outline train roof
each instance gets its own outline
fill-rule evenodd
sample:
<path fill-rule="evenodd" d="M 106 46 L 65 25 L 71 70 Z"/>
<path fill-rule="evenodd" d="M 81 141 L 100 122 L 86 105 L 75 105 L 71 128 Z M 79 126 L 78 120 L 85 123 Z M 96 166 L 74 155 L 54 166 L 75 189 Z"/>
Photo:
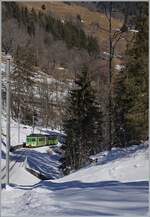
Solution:
<path fill-rule="evenodd" d="M 53 135 L 43 134 L 29 134 L 31 135 L 27 135 L 27 137 L 46 137 L 44 136 L 48 137 Z"/>
<path fill-rule="evenodd" d="M 54 136 L 60 136 L 64 137 L 67 136 L 63 133 L 49 130 L 44 130 L 46 131 L 42 131 L 49 135 Z"/>

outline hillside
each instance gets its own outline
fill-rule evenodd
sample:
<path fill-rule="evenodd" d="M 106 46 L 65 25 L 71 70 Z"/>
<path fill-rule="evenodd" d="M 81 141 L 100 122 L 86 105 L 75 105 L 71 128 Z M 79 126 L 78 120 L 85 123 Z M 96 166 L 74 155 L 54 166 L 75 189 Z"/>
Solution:
<path fill-rule="evenodd" d="M 102 10 L 99 11 L 88 8 L 83 4 L 68 4 L 61 2 L 30 2 L 10 3 L 4 2 L 2 6 L 3 10 L 3 20 L 2 49 L 4 54 L 1 61 L 5 62 L 5 53 L 10 53 L 12 57 L 12 71 L 11 75 L 12 95 L 11 111 L 13 120 L 21 119 L 21 123 L 33 124 L 33 118 L 37 124 L 46 127 L 63 129 L 68 107 L 68 102 L 69 92 L 76 87 L 83 67 L 86 66 L 90 79 L 90 84 L 93 89 L 95 99 L 99 105 L 100 112 L 102 117 L 100 122 L 102 139 L 99 149 L 104 150 L 110 145 L 110 136 L 114 137 L 112 142 L 114 146 L 124 146 L 125 143 L 135 144 L 147 139 L 147 113 L 148 109 L 147 92 L 147 56 L 148 30 L 146 8 L 143 3 L 143 11 L 139 17 L 132 17 L 132 21 L 135 20 L 137 29 L 133 26 L 128 26 L 121 17 L 115 17 L 114 14 L 118 12 L 112 8 L 111 24 L 108 18 Z M 4 104 L 6 99 L 6 95 L 4 92 L 3 97 Z M 120 6 L 119 9 L 119 14 L 122 13 Z M 127 8 L 131 5 L 126 4 Z M 139 7 L 136 7 L 137 12 Z M 129 67 L 131 71 L 128 71 Z"/>
<path fill-rule="evenodd" d="M 9 215 L 14 216 L 19 215 L 24 216 L 28 215 L 45 216 L 88 216 L 86 215 L 95 216 L 103 216 L 107 215 L 112 216 L 130 216 L 128 215 L 145 216 L 148 214 L 148 147 L 146 143 L 138 146 L 134 146 L 126 149 L 115 149 L 110 152 L 103 152 L 96 156 L 98 160 L 97 164 L 89 166 L 60 179 L 43 181 L 39 181 L 33 177 L 30 177 L 31 184 L 16 185 L 12 184 L 7 189 L 2 191 L 2 215 Z M 28 177 L 26 173 L 24 173 L 24 180 Z"/>
<path fill-rule="evenodd" d="M 50 124 L 52 129 L 53 128 L 57 128 L 58 126 L 58 122 L 60 125 L 61 121 L 61 117 L 65 99 L 68 91 L 71 88 L 72 84 L 72 80 L 71 76 L 65 76 L 69 79 L 64 79 L 65 74 L 69 71 L 63 67 L 59 65 L 57 65 L 55 70 L 55 74 L 48 75 L 47 73 L 43 71 L 38 68 L 33 72 L 34 78 L 33 80 L 34 82 L 32 89 L 34 95 L 33 98 L 32 102 L 30 98 L 29 100 L 27 94 L 23 93 L 22 94 L 21 96 L 25 98 L 29 104 L 30 106 L 34 100 L 35 109 L 36 114 L 37 112 L 37 117 L 35 121 L 35 125 L 46 127 Z M 2 71 L 3 87 L 3 104 L 5 107 L 6 99 L 6 62 L 7 56 L 2 54 L 2 60 L 1 67 Z M 14 105 L 17 95 L 17 93 L 15 93 L 13 84 L 11 84 L 11 93 L 14 99 L 15 99 L 11 104 L 11 108 L 13 108 L 13 103 Z M 28 118 L 27 120 L 22 118 L 21 122 L 28 125 L 32 125 L 30 120 Z M 11 70 L 13 70 L 14 65 L 13 67 L 14 61 L 13 63 L 13 59 L 11 56 Z M 12 116 L 13 120 L 18 118 L 14 115 L 12 111 Z M 47 114 L 48 108 L 50 111 L 48 116 Z M 56 121 L 55 117 L 57 116 L 57 121 Z M 11 82 L 13 83 L 13 79 Z M 14 92 L 14 97 L 13 95 Z"/>
<path fill-rule="evenodd" d="M 4 1 L 2 5 L 2 56 L 1 60 L 2 84 L 2 99 L 0 103 L 2 108 L 1 149 L 0 157 L 1 163 L 0 173 L 2 180 L 2 207 L 1 212 L 2 216 L 58 216 L 65 217 L 76 216 L 80 217 L 91 216 L 143 216 L 148 215 L 148 175 L 149 171 L 148 164 L 149 157 L 148 114 L 149 109 L 148 103 L 148 5 L 145 1 L 140 3 L 94 2 L 35 2 L 12 2 Z"/>
<path fill-rule="evenodd" d="M 29 215 L 34 216 L 77 216 L 103 216 L 107 215 L 112 216 L 120 216 L 120 217 L 132 215 L 141 216 L 146 216 L 148 213 L 148 180 L 149 166 L 148 168 L 149 153 L 148 142 L 126 148 L 114 148 L 110 151 L 101 152 L 96 155 L 90 156 L 91 159 L 97 159 L 97 160 L 81 169 L 61 178 L 62 175 L 58 169 L 60 162 L 58 161 L 59 155 L 53 148 L 45 147 L 30 149 L 22 148 L 10 153 L 10 185 L 2 189 L 2 205 L 1 214 L 4 216 L 25 216 Z M 4 115 L 2 124 L 3 128 L 2 165 L 2 182 L 4 185 L 5 177 L 5 138 L 6 122 Z M 18 141 L 18 125 L 15 121 L 11 120 L 11 125 L 12 145 L 15 146 Z M 27 135 L 33 131 L 32 127 L 20 124 L 20 142 L 24 142 Z M 28 168 L 46 175 L 50 179 L 43 181 L 31 174 L 28 170 Z M 48 129 L 35 128 L 35 133 L 43 132 L 47 132 Z"/>
<path fill-rule="evenodd" d="M 15 68 L 12 74 L 12 114 L 14 119 L 18 119 L 19 114 L 18 109 L 20 109 L 21 121 L 26 121 L 32 123 L 33 116 L 39 114 L 37 118 L 37 123 L 54 128 L 63 128 L 63 123 L 67 106 L 67 102 L 68 92 L 76 86 L 76 81 L 80 75 L 83 67 L 86 65 L 91 81 L 91 85 L 95 92 L 95 97 L 101 109 L 103 126 L 102 133 L 104 146 L 110 143 L 107 135 L 115 133 L 115 142 L 117 146 L 122 140 L 118 139 L 123 132 L 121 129 L 127 128 L 127 132 L 123 136 L 124 140 L 130 137 L 131 142 L 136 141 L 135 134 L 139 135 L 138 142 L 142 139 L 146 140 L 147 130 L 146 120 L 147 116 L 147 50 L 148 37 L 147 33 L 148 29 L 147 16 L 147 5 L 135 4 L 135 10 L 140 14 L 141 18 L 132 16 L 131 14 L 137 15 L 137 12 L 129 14 L 136 26 L 129 24 L 127 17 L 123 17 L 123 8 L 117 4 L 110 12 L 111 7 L 106 8 L 106 11 L 97 9 L 95 11 L 83 3 L 79 4 L 59 2 L 30 2 L 10 3 L 4 2 L 2 6 L 3 12 L 2 50 L 4 54 L 10 53 L 12 57 L 12 64 L 14 64 Z M 117 120 L 110 128 L 110 123 L 118 119 L 120 116 L 119 127 Z M 132 119 L 135 124 L 135 132 L 132 131 Z M 130 6 L 129 3 L 124 4 L 127 10 Z M 128 112 L 124 110 L 124 102 L 127 106 Z M 131 72 L 128 72 L 129 65 L 131 65 Z M 111 128 L 114 128 L 111 133 L 107 131 Z M 118 107 L 118 100 L 121 107 L 121 111 Z M 135 76 L 138 69 L 138 78 Z M 132 103 L 129 98 L 133 96 Z M 26 96 L 24 101 L 21 96 Z M 136 103 L 140 100 L 140 106 Z M 122 125 L 123 120 L 127 123 Z M 131 77 L 129 82 L 127 76 Z M 140 113 L 142 118 L 138 119 Z M 145 76 L 140 76 L 142 72 Z M 22 81 L 27 85 L 22 85 Z M 138 114 L 133 114 L 136 110 Z M 143 125 L 143 130 L 139 127 Z M 140 129 L 142 133 L 137 133 Z M 109 18 L 108 14 L 113 16 Z M 123 93 L 127 95 L 122 97 Z M 136 107 L 132 109 L 133 104 Z M 114 15 L 119 12 L 118 16 Z M 103 5 L 99 4 L 100 8 Z M 132 94 L 127 92 L 132 91 Z M 137 98 L 134 97 L 137 93 Z M 143 106 L 144 106 L 146 113 L 144 111 Z M 115 114 L 115 111 L 120 114 Z"/>
<path fill-rule="evenodd" d="M 92 84 L 96 91 L 98 101 L 102 103 L 102 110 L 105 111 L 107 106 L 108 86 L 108 69 L 109 49 L 108 51 L 109 42 L 108 23 L 106 15 L 101 12 L 92 11 L 83 6 L 72 3 L 68 5 L 68 4 L 60 2 L 35 2 L 20 2 L 16 4 L 12 3 L 3 3 L 3 21 L 2 48 L 4 53 L 10 52 L 13 58 L 13 61 L 17 61 L 18 57 L 20 64 L 25 55 L 31 55 L 33 64 L 35 64 L 33 76 L 37 82 L 32 88 L 33 89 L 34 101 L 27 99 L 33 110 L 34 108 L 34 102 L 40 115 L 39 120 L 42 116 L 44 126 L 50 123 L 50 127 L 62 127 L 62 121 L 64 114 L 64 103 L 66 94 L 69 88 L 71 88 L 70 84 L 76 79 L 84 64 L 88 64 L 92 80 Z M 122 64 L 122 55 L 124 55 L 126 41 L 124 37 L 118 43 L 114 55 L 112 68 L 116 72 L 116 65 Z M 112 26 L 113 34 L 122 24 L 122 20 L 112 18 Z M 14 104 L 13 110 L 16 110 L 16 105 L 19 97 L 17 94 Z M 48 118 L 46 122 L 43 112 L 44 113 L 49 109 Z M 28 111 L 28 122 L 31 121 L 33 114 Z M 43 101 L 42 102 L 41 108 L 39 108 L 39 100 Z M 17 118 L 18 112 L 15 111 L 14 118 Z M 45 6 L 45 11 L 40 7 L 44 4 Z M 20 52 L 17 58 L 17 47 Z M 128 32 L 127 37 L 134 34 Z M 39 82 L 39 77 L 40 77 L 43 82 Z M 48 99 L 48 103 L 44 101 Z M 43 108 L 45 104 L 47 108 Z M 30 48 L 32 52 L 28 51 Z"/>
<path fill-rule="evenodd" d="M 55 17 L 59 18 L 60 19 L 64 22 L 68 20 L 72 20 L 75 23 L 83 28 L 88 35 L 92 35 L 98 39 L 101 50 L 106 51 L 108 48 L 108 36 L 109 38 L 108 31 L 108 26 L 109 24 L 106 16 L 104 13 L 100 12 L 93 11 L 81 5 L 77 5 L 76 3 L 70 3 L 69 5 L 65 3 L 61 2 L 36 2 L 36 4 L 33 2 L 23 2 L 18 4 L 25 6 L 27 6 L 30 10 L 33 8 L 38 11 L 41 11 L 45 13 L 50 13 Z M 115 33 L 115 30 L 122 27 L 122 23 L 123 23 L 120 19 L 114 18 L 112 18 L 112 28 Z M 118 52 L 121 56 L 124 52 L 124 50 L 126 45 L 126 41 L 124 40 L 118 44 Z M 44 4 L 46 9 L 42 11 L 42 5 Z M 80 20 L 76 18 L 78 18 L 78 16 L 80 16 Z"/>

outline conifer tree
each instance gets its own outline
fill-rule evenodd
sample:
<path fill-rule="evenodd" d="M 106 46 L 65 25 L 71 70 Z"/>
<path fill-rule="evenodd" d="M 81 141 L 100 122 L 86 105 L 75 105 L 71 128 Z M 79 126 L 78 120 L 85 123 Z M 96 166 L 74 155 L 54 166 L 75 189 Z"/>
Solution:
<path fill-rule="evenodd" d="M 133 140 L 138 142 L 142 139 L 146 139 L 148 134 L 148 9 L 147 4 L 143 4 L 145 5 L 141 5 L 140 12 L 139 16 L 136 19 L 136 30 L 139 31 L 135 33 L 132 44 L 130 42 L 127 48 L 125 62 L 125 68 L 118 78 L 119 78 L 117 83 L 114 100 L 115 100 L 115 134 L 119 138 L 120 136 L 120 141 L 126 137 L 126 143 Z M 121 144 L 124 146 L 124 142 L 122 140 Z M 122 129 L 124 132 L 121 133 Z"/>
<path fill-rule="evenodd" d="M 89 155 L 93 154 L 100 150 L 100 144 L 102 136 L 101 129 L 101 114 L 100 109 L 96 101 L 95 94 L 93 89 L 91 85 L 91 81 L 89 76 L 88 67 L 83 65 L 80 76 L 75 82 L 75 88 L 70 91 L 66 105 L 67 105 L 64 123 L 64 130 L 66 134 L 66 143 L 64 146 L 65 151 L 65 155 L 63 159 L 63 166 L 64 171 L 75 169 L 75 170 L 86 164 Z"/>
<path fill-rule="evenodd" d="M 113 114 L 113 145 L 116 145 L 121 147 L 125 147 L 127 143 L 126 132 L 126 130 L 127 128 L 125 119 L 127 111 L 128 111 L 128 100 L 125 96 L 124 92 L 126 87 L 125 86 L 125 81 L 124 83 L 125 78 L 125 74 L 124 70 L 119 71 L 121 72 L 116 73 L 114 80 L 113 100 L 113 110 L 112 108 Z"/>

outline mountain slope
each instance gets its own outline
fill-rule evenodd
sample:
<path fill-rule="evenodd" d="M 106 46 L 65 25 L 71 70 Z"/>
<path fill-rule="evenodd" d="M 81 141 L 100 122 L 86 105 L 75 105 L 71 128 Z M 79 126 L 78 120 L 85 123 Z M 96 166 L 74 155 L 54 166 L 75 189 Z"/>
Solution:
<path fill-rule="evenodd" d="M 42 181 L 38 182 L 33 185 L 18 185 L 10 187 L 2 192 L 3 196 L 2 205 L 2 215 L 15 215 L 52 216 L 135 216 L 146 216 L 148 213 L 148 145 L 141 145 L 139 146 L 134 146 L 130 148 L 122 150 L 123 149 L 115 149 L 110 152 L 97 155 L 98 161 L 97 165 L 94 165 L 90 167 L 84 168 L 63 178 L 52 181 Z"/>
<path fill-rule="evenodd" d="M 92 11 L 85 7 L 74 3 L 69 4 L 69 5 L 62 2 L 36 2 L 36 4 L 33 2 L 21 2 L 18 4 L 25 6 L 29 9 L 31 10 L 33 7 L 36 11 L 40 11 L 51 14 L 64 22 L 68 20 L 71 20 L 82 27 L 88 35 L 91 35 L 97 38 L 98 38 L 101 49 L 101 50 L 105 50 L 107 48 L 108 44 L 108 36 L 109 38 L 108 30 L 109 24 L 107 18 L 105 14 L 101 12 Z M 114 31 L 122 26 L 122 22 L 118 19 L 114 18 L 112 18 L 112 27 L 113 31 Z M 118 45 L 120 52 L 124 51 L 124 50 L 126 43 L 127 42 L 123 41 Z M 42 11 L 42 5 L 44 4 L 46 9 Z M 80 19 L 76 18 L 80 16 Z"/>

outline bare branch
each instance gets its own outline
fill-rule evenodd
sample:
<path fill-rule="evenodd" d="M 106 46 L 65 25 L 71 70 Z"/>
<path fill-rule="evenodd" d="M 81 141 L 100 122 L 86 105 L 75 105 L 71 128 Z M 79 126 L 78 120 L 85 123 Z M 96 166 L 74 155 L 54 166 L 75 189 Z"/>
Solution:
<path fill-rule="evenodd" d="M 109 23 L 110 21 L 110 17 L 108 15 L 107 9 L 105 3 L 102 3 L 103 8 L 105 12 L 106 17 L 108 21 Z"/>

